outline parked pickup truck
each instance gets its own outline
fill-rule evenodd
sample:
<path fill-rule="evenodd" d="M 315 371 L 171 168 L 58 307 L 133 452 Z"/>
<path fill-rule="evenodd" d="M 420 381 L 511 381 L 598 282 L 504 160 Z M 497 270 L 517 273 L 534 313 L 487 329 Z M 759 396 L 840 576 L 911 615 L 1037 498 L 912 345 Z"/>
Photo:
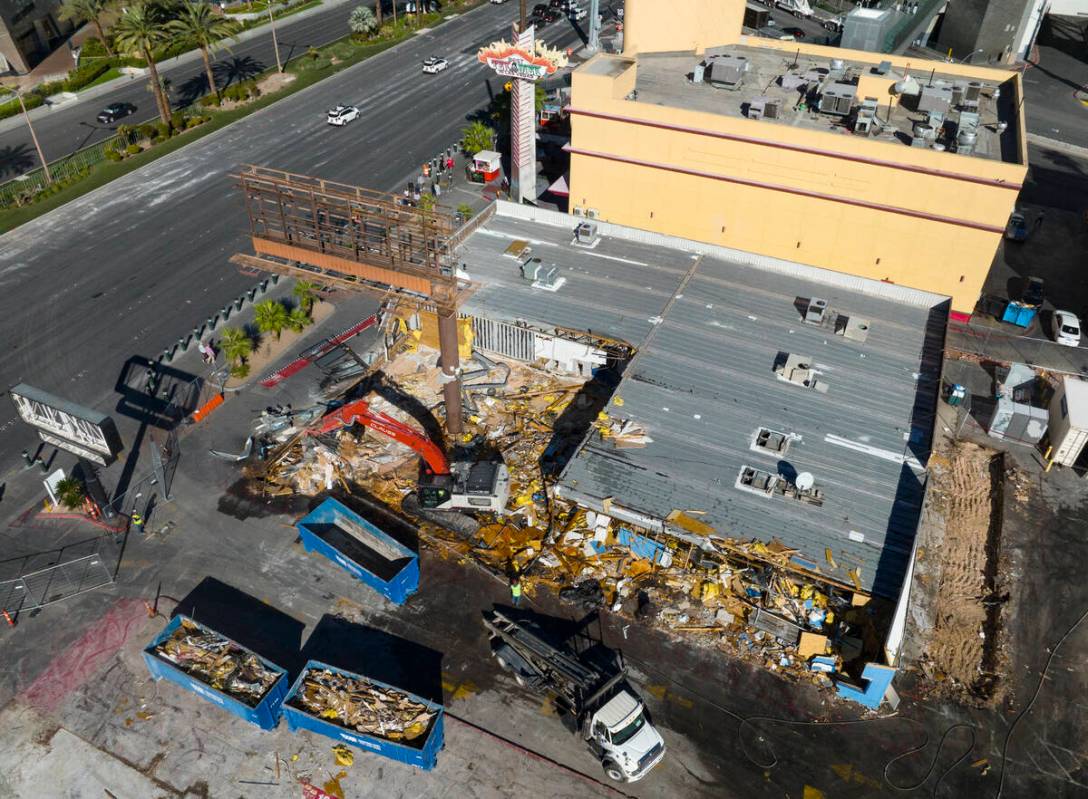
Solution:
<path fill-rule="evenodd" d="M 575 728 L 601 763 L 607 776 L 616 782 L 633 782 L 641 779 L 661 761 L 666 751 L 664 740 L 648 719 L 644 705 L 626 682 L 626 670 L 619 654 L 595 645 L 596 658 L 589 658 L 587 648 L 580 649 L 575 639 L 552 642 L 536 624 L 516 621 L 496 610 L 484 616 L 484 623 L 490 633 L 492 653 L 502 667 L 512 672 L 519 685 L 553 697 L 560 712 Z"/>

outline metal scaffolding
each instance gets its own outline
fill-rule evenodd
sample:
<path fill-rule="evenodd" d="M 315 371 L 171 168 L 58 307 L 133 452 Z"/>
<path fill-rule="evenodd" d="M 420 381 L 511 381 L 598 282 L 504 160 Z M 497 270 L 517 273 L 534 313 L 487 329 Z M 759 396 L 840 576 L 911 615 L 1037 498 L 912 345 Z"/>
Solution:
<path fill-rule="evenodd" d="M 456 219 L 445 211 L 410 206 L 399 196 L 336 182 L 248 164 L 236 176 L 243 191 L 255 256 L 238 253 L 230 260 L 242 266 L 364 291 L 394 292 L 434 304 L 438 314 L 448 431 L 453 435 L 462 431 L 459 367 L 456 331 L 457 308 L 472 286 L 457 279 L 452 253 L 460 239 Z"/>

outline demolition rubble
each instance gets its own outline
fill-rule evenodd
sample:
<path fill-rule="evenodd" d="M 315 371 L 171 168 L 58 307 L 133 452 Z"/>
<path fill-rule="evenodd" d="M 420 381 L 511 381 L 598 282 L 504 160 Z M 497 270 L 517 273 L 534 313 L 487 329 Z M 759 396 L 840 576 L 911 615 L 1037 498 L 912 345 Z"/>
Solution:
<path fill-rule="evenodd" d="M 240 648 L 230 640 L 184 618 L 174 633 L 154 649 L 155 654 L 212 687 L 242 701 L 251 706 L 256 706 L 281 675 L 265 667 L 257 656 Z"/>
<path fill-rule="evenodd" d="M 321 718 L 333 721 L 345 727 L 393 741 L 415 741 L 426 734 L 436 714 L 425 705 L 395 689 L 379 686 L 361 677 L 311 667 L 303 674 L 301 691 L 293 702 L 301 709 Z"/>
<path fill-rule="evenodd" d="M 288 412 L 276 424 L 265 415 L 259 424 L 275 429 L 268 438 L 278 449 L 261 473 L 264 491 L 273 496 L 342 490 L 350 494 L 361 492 L 413 517 L 438 551 L 459 558 L 470 557 L 501 575 L 519 574 L 528 596 L 547 589 L 587 609 L 602 607 L 733 654 L 790 677 L 830 685 L 829 673 L 841 672 L 850 661 L 876 658 L 882 646 L 878 631 L 890 609 L 862 591 L 858 571 L 849 573 L 854 585 L 842 585 L 818 575 L 810 562 L 777 541 L 734 540 L 700 521 L 698 510 L 675 510 L 667 522 L 682 535 L 650 532 L 556 497 L 550 479 L 586 435 L 620 449 L 652 446 L 653 440 L 639 420 L 622 417 L 623 408 L 598 381 L 549 372 L 531 364 L 465 352 L 465 432 L 453 447 L 500 453 L 510 471 L 511 491 L 505 517 L 479 513 L 471 526 L 434 523 L 433 515 L 422 518 L 401 504 L 414 490 L 420 463 L 416 453 L 368 429 L 351 428 L 316 437 L 304 433 L 319 413 L 314 408 Z M 436 351 L 409 336 L 380 359 L 381 388 L 367 395 L 371 407 L 413 426 L 420 422 L 403 408 L 441 409 L 441 390 Z"/>

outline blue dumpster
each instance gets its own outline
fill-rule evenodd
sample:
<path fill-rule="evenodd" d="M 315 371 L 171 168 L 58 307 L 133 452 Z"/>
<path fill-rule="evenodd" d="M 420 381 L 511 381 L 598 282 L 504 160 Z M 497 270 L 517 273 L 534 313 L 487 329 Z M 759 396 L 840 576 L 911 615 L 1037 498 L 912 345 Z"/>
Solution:
<path fill-rule="evenodd" d="M 1010 301 L 1007 306 L 1002 317 L 1002 321 L 1026 328 L 1031 324 L 1037 313 L 1037 308 L 1032 306 Z"/>
<path fill-rule="evenodd" d="M 419 564 L 417 555 L 382 530 L 378 526 L 334 499 L 328 498 L 296 524 L 306 552 L 317 552 L 336 563 L 359 580 L 397 604 L 403 604 L 419 586 Z"/>
<path fill-rule="evenodd" d="M 143 651 L 143 657 L 153 678 L 157 680 L 166 679 L 204 698 L 240 718 L 269 731 L 278 725 L 283 701 L 288 689 L 287 672 L 242 646 L 181 614 L 173 618 L 162 632 Z M 221 651 L 235 654 L 243 658 L 252 656 L 267 670 L 277 675 L 259 696 L 231 691 L 229 681 L 222 689 L 214 687 L 200 675 L 184 669 L 180 664 L 171 661 L 162 647 L 171 640 L 184 623 L 187 633 L 197 636 L 216 636 L 223 642 Z M 251 676 L 238 674 L 238 680 L 249 680 Z"/>
<path fill-rule="evenodd" d="M 444 745 L 444 710 L 442 706 L 380 681 L 330 666 L 319 661 L 310 660 L 291 688 L 283 704 L 282 711 L 291 732 L 303 729 L 373 752 L 387 758 L 426 770 L 434 769 L 438 753 Z M 301 700 L 302 687 L 312 672 L 320 673 L 326 671 L 350 679 L 361 680 L 381 690 L 396 692 L 421 705 L 434 714 L 429 726 L 424 733 L 413 739 L 396 741 L 344 725 L 339 718 L 323 718 L 305 708 Z"/>

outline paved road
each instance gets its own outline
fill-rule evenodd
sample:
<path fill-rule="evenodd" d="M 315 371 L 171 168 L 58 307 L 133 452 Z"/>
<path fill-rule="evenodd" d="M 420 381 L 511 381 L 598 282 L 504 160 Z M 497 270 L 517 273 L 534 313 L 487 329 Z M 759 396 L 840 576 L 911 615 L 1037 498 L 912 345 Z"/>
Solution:
<path fill-rule="evenodd" d="M 486 105 L 492 93 L 502 89 L 501 81 L 474 59 L 477 48 L 506 30 L 514 4 L 481 7 L 259 112 L 0 238 L 0 386 L 26 382 L 109 411 L 116 400 L 114 385 L 126 360 L 133 355 L 153 356 L 254 283 L 231 268 L 226 259 L 248 247 L 241 197 L 228 175 L 241 163 L 257 163 L 377 188 L 394 189 L 409 177 L 413 168 L 457 140 L 469 114 Z M 19 451 L 35 441 L 6 400 L 0 403 L 0 451 L 9 456 L 0 465 L 0 484 L 9 469 L 19 469 Z M 361 106 L 362 118 L 342 130 L 324 124 L 325 110 L 340 100 Z M 562 47 L 573 45 L 579 36 L 567 22 L 548 28 L 544 38 Z M 450 58 L 451 68 L 439 76 L 422 76 L 419 61 L 433 53 Z"/>
<path fill-rule="evenodd" d="M 120 123 L 141 123 L 157 117 L 147 79 L 140 76 L 90 101 L 62 106 L 35 121 L 34 126 L 47 159 L 51 161 L 115 134 L 116 125 L 100 125 L 95 118 L 101 109 L 112 102 L 130 102 L 137 106 L 138 113 Z M 321 46 L 348 34 L 347 19 L 354 4 L 339 4 L 302 19 L 286 18 L 276 25 L 281 55 L 285 62 L 304 54 L 310 46 Z M 230 50 L 219 53 L 213 68 L 221 86 L 247 79 L 276 64 L 270 33 L 266 31 L 255 38 L 229 45 Z M 41 165 L 24 124 L 0 134 L 0 182 Z M 207 91 L 202 61 L 198 58 L 178 64 L 176 58 L 164 63 L 162 73 L 170 79 L 172 86 L 172 100 L 175 107 L 187 105 Z"/>
<path fill-rule="evenodd" d="M 1088 148 L 1088 109 L 1074 97 L 1075 92 L 1088 83 L 1088 49 L 1085 44 L 1084 31 L 1088 21 L 1049 17 L 1038 39 L 1038 61 L 1024 71 L 1024 78 L 1028 129 L 1033 133 Z"/>

